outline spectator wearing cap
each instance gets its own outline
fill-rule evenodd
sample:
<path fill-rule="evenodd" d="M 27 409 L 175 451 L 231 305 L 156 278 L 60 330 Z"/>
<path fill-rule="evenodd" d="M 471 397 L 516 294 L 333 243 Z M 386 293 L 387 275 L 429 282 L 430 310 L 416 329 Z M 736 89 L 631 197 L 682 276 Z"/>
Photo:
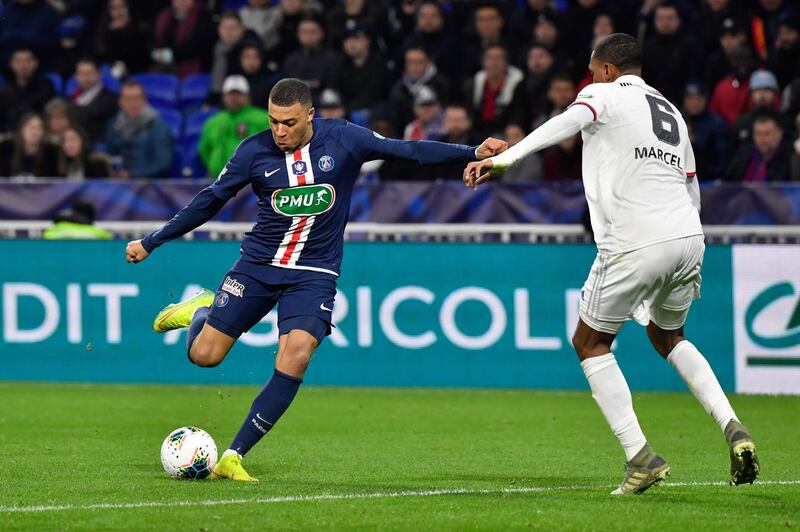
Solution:
<path fill-rule="evenodd" d="M 347 114 L 341 98 L 338 92 L 334 89 L 324 89 L 319 96 L 317 106 L 318 110 L 318 114 L 321 118 L 336 119 L 342 119 L 346 118 Z"/>
<path fill-rule="evenodd" d="M 732 55 L 736 53 L 735 50 L 748 47 L 748 43 L 745 29 L 738 20 L 730 17 L 723 20 L 720 27 L 718 41 L 718 50 L 711 54 L 705 64 L 705 73 L 704 78 L 707 86 L 713 88 L 724 78 L 732 73 Z"/>
<path fill-rule="evenodd" d="M 329 86 L 339 59 L 339 55 L 325 44 L 325 31 L 321 20 L 318 15 L 308 14 L 298 23 L 297 36 L 300 47 L 287 56 L 283 63 L 281 70 L 286 77 L 291 77 L 303 80 L 310 88 L 314 97 L 318 96 L 321 90 Z"/>
<path fill-rule="evenodd" d="M 57 47 L 60 19 L 59 13 L 53 8 L 47 0 L 11 0 L 5 3 L 3 14 L 0 18 L 0 64 L 6 65 L 15 50 L 24 48 L 30 50 L 40 58 L 45 66 L 49 66 L 48 59 L 52 58 Z"/>
<path fill-rule="evenodd" d="M 753 70 L 754 58 L 749 48 L 745 46 L 737 46 L 731 52 L 730 56 L 731 68 L 728 74 L 715 85 L 711 99 L 710 110 L 723 118 L 729 126 L 733 126 L 740 115 L 748 110 L 750 105 L 749 84 L 750 76 Z"/>
<path fill-rule="evenodd" d="M 492 2 L 479 3 L 474 11 L 474 28 L 475 34 L 466 34 L 462 40 L 464 71 L 465 75 L 472 75 L 481 68 L 483 53 L 491 46 L 500 45 L 508 49 L 504 34 L 506 22 L 498 5 Z"/>
<path fill-rule="evenodd" d="M 416 91 L 413 108 L 414 120 L 407 124 L 404 130 L 403 137 L 404 140 L 439 140 L 443 134 L 443 119 L 441 106 L 434 90 L 428 86 L 422 85 Z"/>
<path fill-rule="evenodd" d="M 234 75 L 226 78 L 223 84 L 223 110 L 213 116 L 204 124 L 198 149 L 200 157 L 210 176 L 218 176 L 242 140 L 259 132 L 269 128 L 269 120 L 267 111 L 255 107 L 250 104 L 250 88 L 246 79 L 240 75 Z"/>
<path fill-rule="evenodd" d="M 524 76 L 518 68 L 508 64 L 506 49 L 499 45 L 491 45 L 483 54 L 483 69 L 475 74 L 465 85 L 463 94 L 464 100 L 470 110 L 476 128 L 482 133 L 490 134 L 501 133 L 513 117 L 517 117 L 523 114 L 524 104 L 522 100 L 524 96 L 522 80 Z"/>
<path fill-rule="evenodd" d="M 698 39 L 706 58 L 718 50 L 720 37 L 726 29 L 726 24 L 736 21 L 737 26 L 741 26 L 741 22 L 744 18 L 744 12 L 735 0 L 710 0 L 701 2 L 693 12 L 689 29 Z"/>
<path fill-rule="evenodd" d="M 339 92 L 348 111 L 369 109 L 384 99 L 387 88 L 388 80 L 388 70 L 386 66 L 386 60 L 377 52 L 371 50 L 370 45 L 371 40 L 365 29 L 359 26 L 352 26 L 344 36 L 343 46 L 344 54 L 336 70 L 331 86 Z"/>
<path fill-rule="evenodd" d="M 238 72 L 246 78 L 250 88 L 250 98 L 252 105 L 262 109 L 266 109 L 268 104 L 269 94 L 272 88 L 281 78 L 279 74 L 269 70 L 264 60 L 262 49 L 258 45 L 248 44 L 241 49 L 239 60 L 239 67 Z"/>
<path fill-rule="evenodd" d="M 86 25 L 86 19 L 82 16 L 76 15 L 63 19 L 60 24 L 58 32 L 59 39 L 57 55 L 58 61 L 51 65 L 50 70 L 59 74 L 62 78 L 66 78 L 73 74 L 75 66 L 80 58 L 81 51 L 83 48 L 83 36 Z"/>
<path fill-rule="evenodd" d="M 404 50 L 413 47 L 422 47 L 439 70 L 451 83 L 451 90 L 459 88 L 462 84 L 461 51 L 455 40 L 445 26 L 445 14 L 439 4 L 432 0 L 426 0 L 421 3 L 416 12 L 416 24 L 414 33 L 407 37 L 400 48 L 400 52 L 395 58 L 395 64 L 404 66 Z"/>
<path fill-rule="evenodd" d="M 698 78 L 700 74 L 700 64 L 698 60 L 700 49 L 695 39 L 688 33 L 681 30 L 681 19 L 677 7 L 669 2 L 656 6 L 654 20 L 655 35 L 647 40 L 643 48 L 643 78 L 674 104 L 681 101 L 687 80 Z"/>
<path fill-rule="evenodd" d="M 739 148 L 729 166 L 725 176 L 726 181 L 754 183 L 789 181 L 791 173 L 792 144 L 787 138 L 779 122 L 772 115 L 761 115 L 754 120 L 752 128 L 752 142 L 748 142 Z"/>
<path fill-rule="evenodd" d="M 400 124 L 405 125 L 412 121 L 414 117 L 414 99 L 421 87 L 425 87 L 432 90 L 440 103 L 447 103 L 450 88 L 449 81 L 439 73 L 436 66 L 430 59 L 425 50 L 420 47 L 411 47 L 405 51 L 405 67 L 402 77 L 393 86 L 389 95 L 389 107 L 393 111 L 398 129 Z"/>
<path fill-rule="evenodd" d="M 106 149 L 113 159 L 113 176 L 120 178 L 148 178 L 169 177 L 173 153 L 172 147 L 173 141 L 169 128 L 154 108 L 149 105 L 142 84 L 133 80 L 128 80 L 122 85 L 118 101 L 120 110 L 109 123 L 106 138 Z"/>
<path fill-rule="evenodd" d="M 117 99 L 116 95 L 106 88 L 103 84 L 100 72 L 97 64 L 93 59 L 83 58 L 77 62 L 75 73 L 76 86 L 73 92 L 68 95 L 76 119 L 87 133 L 91 143 L 104 142 L 107 124 L 110 119 L 118 110 Z"/>
<path fill-rule="evenodd" d="M 197 0 L 171 0 L 171 5 L 163 10 L 158 16 L 155 23 L 155 48 L 152 54 L 153 59 L 164 69 L 183 77 L 209 70 L 212 46 L 215 30 L 209 14 L 203 5 Z"/>
<path fill-rule="evenodd" d="M 772 114 L 780 125 L 783 131 L 792 131 L 792 122 L 777 114 L 780 101 L 780 94 L 777 79 L 772 72 L 763 69 L 754 71 L 749 81 L 750 111 L 739 116 L 733 128 L 733 141 L 734 149 L 750 140 L 753 122 L 759 116 L 766 114 Z"/>
<path fill-rule="evenodd" d="M 55 96 L 55 91 L 50 81 L 39 73 L 39 62 L 37 57 L 30 48 L 20 48 L 13 53 L 9 65 L 13 77 L 0 87 L 0 132 L 14 130 L 21 116 L 29 112 L 42 112 L 46 103 Z"/>
<path fill-rule="evenodd" d="M 131 73 L 143 72 L 149 65 L 150 60 L 148 47 L 152 37 L 141 28 L 137 20 L 132 17 L 128 0 L 108 0 L 104 11 L 100 19 L 95 39 L 94 50 L 98 60 L 102 63 L 112 64 L 112 69 L 117 77 L 122 77 Z"/>
<path fill-rule="evenodd" d="M 688 83 L 684 94 L 682 113 L 689 128 L 691 142 L 695 157 L 697 174 L 701 180 L 708 180 L 721 179 L 729 161 L 729 133 L 728 126 L 722 118 L 708 110 L 708 96 L 706 87 L 701 82 L 692 80 Z"/>
<path fill-rule="evenodd" d="M 47 240 L 110 240 L 114 236 L 108 231 L 93 225 L 95 218 L 95 209 L 90 203 L 80 200 L 74 200 L 67 209 L 58 211 L 53 221 L 54 225 L 45 230 L 42 237 Z"/>
<path fill-rule="evenodd" d="M 240 51 L 247 45 L 262 47 L 261 40 L 257 34 L 244 26 L 242 20 L 236 12 L 228 11 L 221 15 L 217 28 L 218 40 L 214 46 L 211 73 L 211 93 L 209 97 L 209 103 L 218 104 L 222 90 L 222 85 L 226 77 L 237 72 L 239 65 Z"/>
<path fill-rule="evenodd" d="M 785 87 L 793 80 L 800 77 L 800 14 L 795 11 L 787 11 L 782 14 L 779 19 L 778 33 L 770 63 L 771 69 L 776 75 L 780 86 Z"/>
<path fill-rule="evenodd" d="M 339 49 L 344 43 L 347 33 L 352 31 L 355 27 L 361 28 L 374 39 L 381 40 L 385 30 L 385 21 L 384 10 L 380 2 L 364 0 L 343 0 L 331 9 L 327 21 L 327 26 L 330 44 L 333 49 Z M 386 47 L 381 45 L 381 49 Z"/>

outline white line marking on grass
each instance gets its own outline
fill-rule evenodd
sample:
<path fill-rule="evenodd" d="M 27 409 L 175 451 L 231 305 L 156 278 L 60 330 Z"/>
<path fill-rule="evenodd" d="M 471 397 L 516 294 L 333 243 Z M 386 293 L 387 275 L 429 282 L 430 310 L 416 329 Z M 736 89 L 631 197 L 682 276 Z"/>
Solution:
<path fill-rule="evenodd" d="M 216 506 L 251 504 L 273 504 L 277 503 L 352 500 L 410 497 L 430 497 L 456 495 L 517 494 L 563 491 L 582 491 L 603 490 L 617 488 L 616 484 L 600 485 L 537 486 L 493 489 L 489 488 L 460 488 L 363 493 L 343 494 L 327 494 L 296 496 L 281 496 L 264 498 L 182 501 L 156 501 L 132 503 L 98 503 L 82 505 L 20 506 L 0 507 L 0 513 L 32 513 L 77 510 L 131 509 L 171 507 Z M 661 487 L 700 487 L 727 486 L 727 482 L 669 482 L 658 485 Z M 800 485 L 800 480 L 774 480 L 772 481 L 758 481 L 755 485 Z"/>

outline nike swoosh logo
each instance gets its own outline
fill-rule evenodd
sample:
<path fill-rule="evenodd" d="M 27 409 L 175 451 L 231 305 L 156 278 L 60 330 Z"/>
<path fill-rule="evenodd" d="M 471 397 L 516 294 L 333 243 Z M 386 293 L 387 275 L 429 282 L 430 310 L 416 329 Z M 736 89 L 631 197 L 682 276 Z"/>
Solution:
<path fill-rule="evenodd" d="M 256 416 L 259 420 L 271 426 L 274 424 L 272 423 L 271 423 L 264 419 L 257 413 Z"/>
<path fill-rule="evenodd" d="M 269 177 L 279 171 L 281 169 L 276 169 L 270 172 L 269 172 L 265 170 L 265 177 Z"/>
<path fill-rule="evenodd" d="M 322 304 L 320 304 L 320 309 L 324 311 L 331 312 L 331 309 L 325 307 L 324 303 Z"/>

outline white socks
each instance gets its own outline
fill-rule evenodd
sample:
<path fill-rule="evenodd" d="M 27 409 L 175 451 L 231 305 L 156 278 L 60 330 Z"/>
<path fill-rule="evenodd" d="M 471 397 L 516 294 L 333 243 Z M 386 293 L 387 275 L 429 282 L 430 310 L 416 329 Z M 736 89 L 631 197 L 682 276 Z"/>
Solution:
<path fill-rule="evenodd" d="M 646 440 L 640 427 L 632 406 L 632 397 L 626 381 L 612 352 L 606 355 L 588 358 L 580 363 L 592 390 L 592 395 L 600 408 L 612 430 L 623 446 L 628 462 L 645 446 Z"/>
<path fill-rule="evenodd" d="M 691 342 L 684 340 L 675 346 L 668 356 L 667 361 L 676 370 L 692 392 L 708 413 L 712 415 L 723 431 L 730 420 L 737 418 L 730 404 L 707 361 Z"/>
<path fill-rule="evenodd" d="M 228 450 L 224 451 L 221 458 L 224 458 L 230 455 L 235 454 L 239 455 L 238 454 L 234 449 L 226 449 Z"/>

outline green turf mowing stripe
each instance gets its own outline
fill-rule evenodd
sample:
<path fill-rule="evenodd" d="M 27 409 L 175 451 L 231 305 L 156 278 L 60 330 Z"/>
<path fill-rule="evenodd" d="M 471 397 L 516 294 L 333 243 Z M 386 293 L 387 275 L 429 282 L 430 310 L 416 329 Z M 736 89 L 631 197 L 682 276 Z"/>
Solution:
<path fill-rule="evenodd" d="M 0 507 L 0 513 L 32 513 L 76 510 L 127 509 L 166 507 L 217 506 L 251 504 L 267 504 L 301 502 L 352 500 L 415 497 L 428 497 L 466 495 L 522 494 L 561 491 L 580 491 L 609 490 L 617 487 L 616 484 L 600 485 L 537 486 L 499 489 L 462 488 L 364 493 L 340 494 L 326 494 L 302 496 L 282 496 L 266 498 L 186 501 L 156 501 L 133 503 L 100 503 L 83 505 L 35 506 Z M 657 487 L 701 487 L 728 486 L 726 482 L 714 481 L 712 482 L 678 482 L 662 483 Z M 757 481 L 758 486 L 800 485 L 800 480 L 775 480 L 773 481 Z"/>

